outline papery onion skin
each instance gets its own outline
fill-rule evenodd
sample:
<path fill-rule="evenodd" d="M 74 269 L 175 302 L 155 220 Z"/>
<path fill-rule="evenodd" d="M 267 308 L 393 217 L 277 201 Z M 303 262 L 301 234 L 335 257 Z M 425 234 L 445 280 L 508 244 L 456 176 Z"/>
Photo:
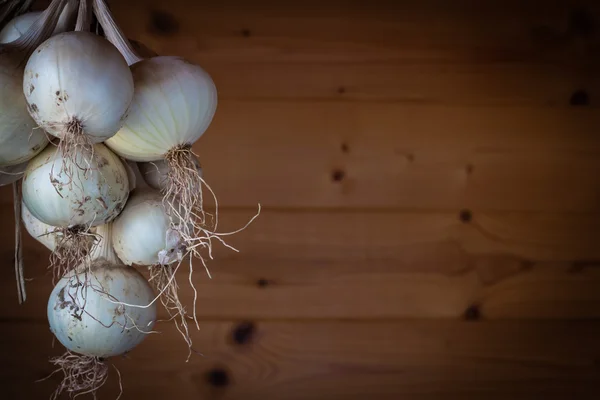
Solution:
<path fill-rule="evenodd" d="M 190 63 L 179 57 L 159 56 L 138 62 L 131 66 L 135 84 L 135 93 L 124 125 L 117 134 L 106 141 L 106 145 L 122 157 L 138 162 L 159 160 L 163 158 L 170 150 L 193 143 L 202 136 L 210 124 L 215 113 L 217 104 L 217 91 L 210 75 L 199 66 Z"/>
<path fill-rule="evenodd" d="M 49 146 L 41 153 L 29 162 L 23 178 L 23 199 L 28 209 L 36 218 L 49 225 L 66 228 L 80 225 L 87 226 L 97 226 L 111 221 L 118 215 L 125 204 L 129 195 L 129 185 L 127 171 L 120 159 L 103 144 L 95 144 L 94 149 L 94 157 L 100 162 L 91 169 L 84 170 L 74 165 L 72 178 L 68 177 L 65 172 L 61 170 L 63 159 L 55 146 Z M 81 153 L 77 153 L 75 161 L 80 165 L 84 165 L 90 158 L 89 154 L 84 157 Z M 67 184 L 72 181 L 71 186 Z M 54 184 L 51 179 L 55 180 Z"/>
<path fill-rule="evenodd" d="M 18 64 L 18 57 L 13 58 L 11 53 L 0 56 L 0 86 L 2 90 L 0 94 L 0 167 L 11 166 L 25 162 L 39 153 L 48 145 L 49 141 L 43 130 L 38 128 L 36 123 L 29 114 L 27 110 L 27 104 L 22 90 L 23 70 Z"/>
<path fill-rule="evenodd" d="M 166 235 L 170 225 L 170 220 L 165 208 L 161 194 L 152 190 L 146 189 L 133 192 L 121 214 L 113 221 L 113 247 L 120 260 L 129 265 L 153 265 L 159 263 L 159 252 L 167 248 Z"/>
<path fill-rule="evenodd" d="M 89 32 L 66 32 L 54 36 L 42 43 L 34 52 L 27 62 L 22 88 L 28 105 L 29 112 L 36 122 L 49 133 L 59 138 L 64 136 L 69 125 L 76 121 L 92 143 L 99 143 L 114 135 L 122 126 L 134 93 L 132 74 L 126 62 L 117 49 L 104 38 Z"/>
<path fill-rule="evenodd" d="M 94 260 L 87 275 L 83 271 L 76 275 L 74 271 L 63 277 L 54 288 L 48 301 L 47 312 L 51 330 L 63 346 L 76 353 L 98 357 L 110 357 L 124 354 L 138 345 L 153 328 L 157 316 L 156 303 L 146 307 L 123 306 L 114 302 L 119 302 L 142 306 L 150 305 L 155 295 L 147 281 L 135 268 L 114 264 L 104 259 Z M 81 305 L 85 305 L 82 311 Z"/>

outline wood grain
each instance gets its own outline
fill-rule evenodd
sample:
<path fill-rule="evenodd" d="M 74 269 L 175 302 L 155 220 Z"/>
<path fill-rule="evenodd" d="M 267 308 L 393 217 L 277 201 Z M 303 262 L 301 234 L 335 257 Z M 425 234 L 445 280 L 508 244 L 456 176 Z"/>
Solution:
<path fill-rule="evenodd" d="M 365 4 L 359 1 L 308 1 L 301 4 L 261 0 L 250 4 L 237 0 L 209 4 L 177 0 L 171 1 L 167 9 L 161 1 L 132 0 L 127 2 L 115 2 L 112 7 L 117 19 L 130 38 L 140 40 L 161 53 L 186 54 L 194 53 L 200 56 L 225 62 L 301 62 L 340 61 L 358 63 L 381 61 L 434 60 L 439 63 L 468 60 L 474 62 L 508 62 L 533 60 L 537 62 L 595 60 L 593 52 L 598 43 L 597 38 L 587 32 L 584 17 L 593 21 L 599 10 L 595 1 L 580 1 L 575 6 L 563 1 L 549 1 L 542 5 L 517 1 L 476 3 L 471 1 L 446 2 L 442 0 L 393 2 L 386 0 Z M 133 9 L 136 14 L 136 19 L 128 18 Z"/>
<path fill-rule="evenodd" d="M 388 399 L 490 398 L 495 399 L 565 398 L 592 399 L 598 396 L 600 346 L 597 339 L 600 334 L 600 323 L 591 321 L 569 322 L 496 322 L 470 323 L 435 321 L 415 321 L 366 323 L 356 322 L 255 322 L 255 329 L 247 345 L 238 345 L 231 340 L 236 321 L 213 322 L 203 320 L 201 330 L 194 335 L 194 347 L 205 356 L 194 356 L 185 364 L 186 348 L 175 330 L 161 325 L 161 335 L 151 335 L 124 360 L 114 360 L 122 375 L 125 399 L 203 398 L 242 399 L 288 398 L 293 399 L 362 399 L 369 397 Z M 62 353 L 60 345 L 51 350 L 51 335 L 43 324 L 2 323 L 1 331 L 5 366 L 0 381 L 8 392 L 8 398 L 36 398 L 49 395 L 55 387 L 59 374 L 44 382 L 33 384 L 34 380 L 44 377 L 52 370 L 46 357 Z M 207 382 L 207 375 L 214 369 L 224 370 L 228 379 L 228 386 L 214 387 Z M 116 374 L 112 371 L 111 380 L 99 398 L 114 398 L 117 392 Z"/>

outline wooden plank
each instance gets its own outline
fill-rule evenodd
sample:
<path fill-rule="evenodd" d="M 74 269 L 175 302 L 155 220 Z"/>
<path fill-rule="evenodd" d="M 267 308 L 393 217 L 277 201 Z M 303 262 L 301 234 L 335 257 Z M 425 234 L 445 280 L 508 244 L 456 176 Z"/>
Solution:
<path fill-rule="evenodd" d="M 296 102 L 222 102 L 210 129 L 194 146 L 205 168 L 207 180 L 216 192 L 222 206 L 252 206 L 259 202 L 264 206 L 281 207 L 370 207 L 436 209 L 458 209 L 468 207 L 478 210 L 565 211 L 575 212 L 598 211 L 598 178 L 600 141 L 595 133 L 600 127 L 600 115 L 590 110 L 559 111 L 534 108 L 486 108 L 415 106 L 364 103 Z"/>
<path fill-rule="evenodd" d="M 483 398 L 500 399 L 563 398 L 594 399 L 600 395 L 598 361 L 600 357 L 600 324 L 596 321 L 564 322 L 504 322 L 469 323 L 434 321 L 413 321 L 370 323 L 338 322 L 257 322 L 246 346 L 233 343 L 231 334 L 237 325 L 228 321 L 221 322 L 203 321 L 201 330 L 195 334 L 194 346 L 205 356 L 193 356 L 187 364 L 185 346 L 176 331 L 161 326 L 161 335 L 151 335 L 125 359 L 114 360 L 122 375 L 125 398 L 145 398 L 296 399 L 363 399 L 369 397 L 381 399 L 460 399 Z M 61 347 L 51 349 L 51 335 L 43 324 L 2 323 L 1 328 L 5 351 L 0 381 L 9 398 L 42 398 L 54 390 L 59 374 L 44 382 L 32 384 L 52 371 L 46 357 L 62 353 Z M 210 386 L 207 377 L 214 368 L 225 372 L 228 385 L 219 387 Z M 100 392 L 100 398 L 114 398 L 118 391 L 114 370 L 105 389 Z"/>
<path fill-rule="evenodd" d="M 213 261 L 208 264 L 214 279 L 209 280 L 200 264 L 196 263 L 193 281 L 198 290 L 197 313 L 203 318 L 338 318 L 361 319 L 398 318 L 461 318 L 469 307 L 476 306 L 483 318 L 495 319 L 516 318 L 600 318 L 600 270 L 596 267 L 600 258 L 600 248 L 597 243 L 600 216 L 590 214 L 555 216 L 551 215 L 507 214 L 475 215 L 470 224 L 461 223 L 455 214 L 417 213 L 287 212 L 266 210 L 256 223 L 228 241 L 241 251 L 236 253 L 216 244 Z M 0 274 L 5 301 L 0 302 L 0 316 L 15 318 L 41 318 L 51 289 L 49 276 L 44 276 L 48 253 L 27 236 L 25 240 L 26 276 L 37 278 L 27 284 L 28 292 L 37 294 L 21 307 L 16 306 L 14 280 L 11 269 L 2 270 Z M 249 218 L 249 212 L 228 210 L 222 214 L 224 231 L 238 227 Z M 180 272 L 181 296 L 190 307 L 193 299 L 185 265 Z M 8 262 L 12 257 L 12 251 L 8 245 L 0 254 Z"/>
<path fill-rule="evenodd" d="M 575 91 L 583 90 L 592 95 L 600 91 L 600 75 L 582 73 L 581 68 L 554 64 L 479 64 L 466 62 L 446 65 L 433 62 L 409 63 L 371 63 L 367 64 L 351 63 L 253 63 L 243 64 L 214 61 L 200 53 L 189 52 L 177 54 L 202 66 L 212 77 L 218 89 L 219 100 L 292 100 L 383 101 L 415 104 L 526 106 L 568 107 Z M 596 103 L 592 100 L 589 106 L 596 107 Z"/>
<path fill-rule="evenodd" d="M 585 22 L 596 19 L 599 9 L 594 1 L 580 1 L 579 8 L 561 1 L 548 2 L 542 7 L 537 4 L 517 1 L 499 2 L 483 2 L 461 1 L 448 3 L 442 0 L 407 2 L 378 1 L 367 4 L 357 1 L 347 1 L 288 3 L 263 0 L 250 4 L 237 0 L 209 4 L 180 0 L 171 1 L 167 10 L 161 1 L 132 0 L 111 5 L 117 20 L 130 38 L 140 40 L 162 54 L 198 54 L 201 58 L 233 63 L 256 62 L 320 62 L 324 61 L 365 62 L 419 60 L 450 62 L 467 59 L 476 62 L 509 62 L 534 60 L 538 62 L 579 62 L 583 59 L 595 60 L 598 38 L 587 33 Z"/>

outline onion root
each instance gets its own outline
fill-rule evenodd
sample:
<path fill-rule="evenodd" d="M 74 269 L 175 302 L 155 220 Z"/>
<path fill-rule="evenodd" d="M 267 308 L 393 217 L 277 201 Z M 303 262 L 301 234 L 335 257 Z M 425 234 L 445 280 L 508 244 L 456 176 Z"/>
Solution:
<path fill-rule="evenodd" d="M 59 372 L 63 372 L 64 376 L 61 382 L 50 398 L 53 400 L 57 399 L 61 393 L 66 392 L 72 397 L 88 394 L 92 394 L 95 400 L 97 391 L 105 384 L 108 378 L 109 366 L 104 360 L 98 357 L 82 355 L 73 353 L 67 350 L 63 355 L 51 358 L 50 362 L 58 368 L 42 381 Z M 119 384 L 121 388 L 120 397 L 122 393 L 121 379 L 119 371 L 115 368 L 119 376 Z"/>

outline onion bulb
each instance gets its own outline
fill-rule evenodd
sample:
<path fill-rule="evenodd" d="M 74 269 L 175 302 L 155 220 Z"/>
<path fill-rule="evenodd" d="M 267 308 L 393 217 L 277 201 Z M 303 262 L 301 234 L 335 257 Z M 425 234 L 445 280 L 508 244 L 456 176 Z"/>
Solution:
<path fill-rule="evenodd" d="M 94 392 L 106 381 L 108 367 L 104 361 L 107 358 L 125 354 L 141 343 L 147 334 L 151 333 L 157 317 L 157 312 L 154 292 L 144 277 L 134 268 L 123 265 L 113 252 L 111 236 L 112 228 L 110 223 L 98 227 L 98 234 L 101 238 L 99 243 L 91 255 L 91 264 L 84 263 L 78 268 L 62 277 L 53 290 L 48 301 L 47 312 L 50 329 L 67 351 L 63 356 L 53 359 L 52 362 L 65 372 L 65 378 L 57 390 L 57 394 L 64 390 L 71 392 Z"/>
<path fill-rule="evenodd" d="M 133 82 L 132 75 L 126 62 L 119 52 L 108 40 L 89 32 L 77 31 L 58 34 L 48 39 L 37 48 L 27 62 L 22 87 L 27 103 L 29 112 L 38 125 L 52 135 L 61 139 L 60 145 L 65 147 L 67 156 L 71 156 L 71 150 L 77 147 L 91 147 L 91 144 L 102 142 L 112 136 L 121 128 L 133 96 Z"/>
<path fill-rule="evenodd" d="M 38 125 L 28 113 L 27 104 L 22 87 L 24 78 L 23 69 L 26 58 L 35 47 L 49 36 L 56 27 L 62 12 L 65 8 L 66 0 L 54 0 L 46 10 L 36 20 L 32 22 L 29 30 L 15 41 L 8 44 L 2 44 L 0 60 L 0 86 L 2 90 L 0 94 L 0 167 L 10 166 L 22 163 L 30 159 L 43 150 L 49 142 L 43 129 L 39 129 Z"/>
<path fill-rule="evenodd" d="M 144 180 L 151 188 L 162 191 L 167 191 L 168 189 L 169 176 L 170 168 L 168 164 L 165 160 L 157 160 L 159 161 L 147 162 L 142 162 L 138 163 L 138 167 Z M 203 172 L 198 159 L 195 155 L 191 157 L 194 166 L 198 172 L 198 177 L 203 178 Z M 198 186 L 197 188 L 193 188 L 193 190 L 198 191 L 202 189 Z"/>
<path fill-rule="evenodd" d="M 95 165 L 92 161 L 92 155 L 79 148 L 75 151 L 73 160 L 65 159 L 60 148 L 49 146 L 41 153 L 29 162 L 23 178 L 23 200 L 30 213 L 44 223 L 58 228 L 62 235 L 59 246 L 54 249 L 51 256 L 51 266 L 56 274 L 69 270 L 83 261 L 88 254 L 90 240 L 94 238 L 92 227 L 108 223 L 116 217 L 124 206 L 129 195 L 129 184 L 127 170 L 119 158 L 101 143 L 93 145 Z"/>
<path fill-rule="evenodd" d="M 176 229 L 171 229 L 171 219 L 163 202 L 160 193 L 150 190 L 136 191 L 131 194 L 124 209 L 114 221 L 113 234 L 113 244 L 117 255 L 126 265 L 151 265 L 160 264 L 164 265 L 172 263 L 181 258 L 187 247 L 178 234 Z"/>
<path fill-rule="evenodd" d="M 0 166 L 5 167 L 24 163 L 42 151 L 49 142 L 46 135 L 42 129 L 38 129 L 35 122 L 28 113 L 27 106 L 22 90 L 23 70 L 18 67 L 19 59 L 10 55 L 0 56 L 0 86 L 3 90 L 0 94 Z"/>
<path fill-rule="evenodd" d="M 68 228 L 58 228 L 44 223 L 35 217 L 28 209 L 26 205 L 22 202 L 21 209 L 21 217 L 27 233 L 51 251 L 49 268 L 52 270 L 55 281 L 61 278 L 64 274 L 72 269 L 80 263 L 88 255 L 96 240 L 96 227 L 90 228 L 88 232 L 78 232 L 79 234 Z"/>
<path fill-rule="evenodd" d="M 49 225 L 60 227 L 73 227 L 78 225 L 93 226 L 104 224 L 114 219 L 124 206 L 129 194 L 129 187 L 127 170 L 119 158 L 102 144 L 96 144 L 93 148 L 98 164 L 94 165 L 91 161 L 91 155 L 78 149 L 75 153 L 73 161 L 64 159 L 60 150 L 51 145 L 29 162 L 23 178 L 23 198 L 27 207 L 36 218 Z M 55 164 L 67 164 L 67 169 L 73 170 L 73 175 L 69 176 L 64 172 L 57 172 L 58 168 Z"/>
<path fill-rule="evenodd" d="M 27 31 L 37 19 L 41 17 L 43 13 L 42 11 L 32 11 L 20 15 L 10 20 L 0 32 L 0 43 L 8 43 L 18 39 L 20 37 L 27 32 Z M 75 7 L 77 2 L 71 0 L 66 6 L 60 15 L 57 25 L 53 32 L 54 35 L 68 30 L 73 18 Z"/>
<path fill-rule="evenodd" d="M 28 162 L 23 162 L 23 163 L 11 166 L 4 167 L 0 167 L 0 186 L 4 186 L 15 182 L 21 179 L 27 166 Z"/>

